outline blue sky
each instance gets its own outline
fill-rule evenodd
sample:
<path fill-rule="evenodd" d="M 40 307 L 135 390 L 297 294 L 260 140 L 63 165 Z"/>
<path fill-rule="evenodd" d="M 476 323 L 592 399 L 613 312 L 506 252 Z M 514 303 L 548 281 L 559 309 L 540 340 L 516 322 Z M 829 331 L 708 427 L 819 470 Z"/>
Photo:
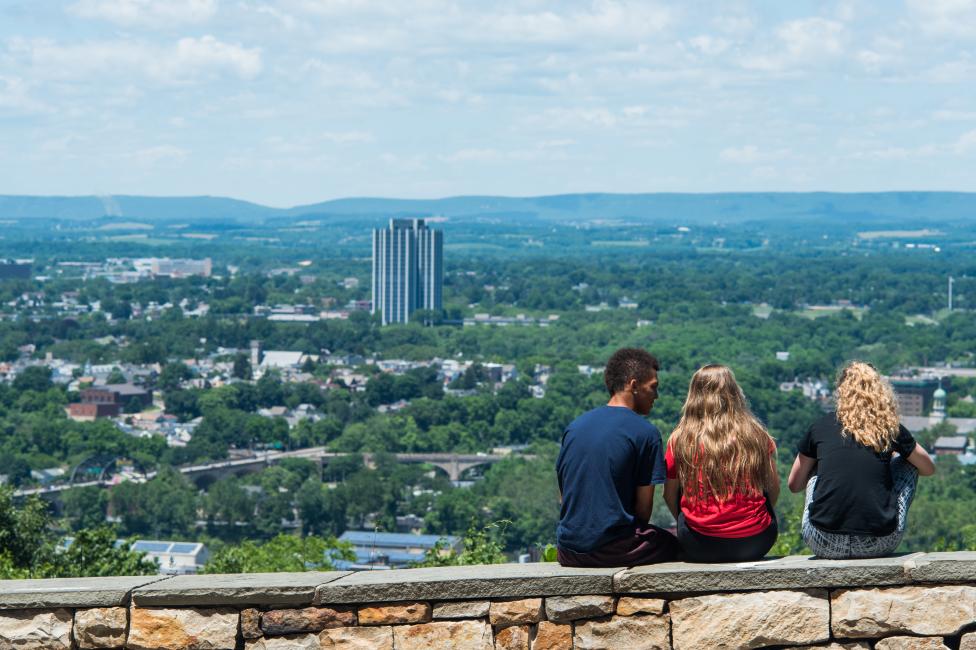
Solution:
<path fill-rule="evenodd" d="M 434 197 L 463 194 L 533 195 L 570 192 L 969 190 L 976 188 L 976 0 L 701 2 L 548 1 L 336 0 L 0 0 L 0 194 L 82 194 L 223 195 L 283 206 L 349 196 Z"/>

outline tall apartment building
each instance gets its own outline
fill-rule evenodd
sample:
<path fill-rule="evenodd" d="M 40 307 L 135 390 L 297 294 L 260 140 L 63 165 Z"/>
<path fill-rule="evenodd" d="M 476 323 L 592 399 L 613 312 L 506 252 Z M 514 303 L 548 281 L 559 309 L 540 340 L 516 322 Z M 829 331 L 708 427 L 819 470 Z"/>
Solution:
<path fill-rule="evenodd" d="M 418 309 L 437 310 L 442 308 L 443 271 L 443 231 L 428 229 L 423 219 L 391 219 L 388 229 L 373 229 L 372 284 L 372 313 L 380 312 L 383 324 L 410 322 L 411 316 Z"/>

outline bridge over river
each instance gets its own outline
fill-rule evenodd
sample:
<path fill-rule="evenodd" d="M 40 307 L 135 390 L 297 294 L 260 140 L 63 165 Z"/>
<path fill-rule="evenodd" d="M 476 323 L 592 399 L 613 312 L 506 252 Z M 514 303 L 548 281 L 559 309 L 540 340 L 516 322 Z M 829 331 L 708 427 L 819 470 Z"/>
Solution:
<path fill-rule="evenodd" d="M 300 458 L 315 461 L 323 465 L 335 458 L 361 454 L 368 467 L 374 464 L 373 453 L 356 454 L 329 452 L 323 446 L 289 451 L 271 451 L 258 453 L 252 456 L 181 467 L 177 468 L 179 472 L 197 482 L 222 478 L 228 476 L 255 472 L 288 458 Z M 452 481 L 458 481 L 465 471 L 474 467 L 490 465 L 509 457 L 505 455 L 491 454 L 425 453 L 398 453 L 392 455 L 401 463 L 428 464 L 442 469 Z M 114 484 L 108 477 L 96 480 L 79 481 L 36 488 L 16 490 L 15 497 L 23 497 L 37 495 L 57 499 L 64 490 L 89 486 L 108 486 Z M 155 477 L 156 471 L 146 473 L 146 480 Z M 534 458 L 534 456 L 525 455 L 520 458 Z"/>

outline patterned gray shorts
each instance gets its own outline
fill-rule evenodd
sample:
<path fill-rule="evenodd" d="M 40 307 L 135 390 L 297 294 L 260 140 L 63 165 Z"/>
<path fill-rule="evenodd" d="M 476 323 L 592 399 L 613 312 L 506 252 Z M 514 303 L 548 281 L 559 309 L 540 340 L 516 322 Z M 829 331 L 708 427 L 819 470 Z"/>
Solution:
<path fill-rule="evenodd" d="M 801 527 L 802 538 L 818 558 L 829 559 L 867 558 L 884 556 L 894 552 L 906 531 L 908 510 L 915 496 L 918 474 L 916 468 L 900 456 L 892 459 L 890 466 L 893 482 L 893 489 L 897 495 L 898 517 L 896 529 L 891 534 L 883 536 L 851 535 L 823 532 L 809 522 L 809 509 L 814 493 L 817 477 L 811 477 L 807 485 L 805 504 Z"/>

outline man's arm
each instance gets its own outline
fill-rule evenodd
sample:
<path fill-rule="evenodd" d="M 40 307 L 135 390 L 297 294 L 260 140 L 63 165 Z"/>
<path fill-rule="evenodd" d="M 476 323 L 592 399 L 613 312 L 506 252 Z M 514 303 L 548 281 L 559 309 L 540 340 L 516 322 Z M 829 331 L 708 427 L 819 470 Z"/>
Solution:
<path fill-rule="evenodd" d="M 653 505 L 654 485 L 638 486 L 636 491 L 635 506 L 635 514 L 638 519 L 644 522 L 649 522 L 653 509 Z"/>

